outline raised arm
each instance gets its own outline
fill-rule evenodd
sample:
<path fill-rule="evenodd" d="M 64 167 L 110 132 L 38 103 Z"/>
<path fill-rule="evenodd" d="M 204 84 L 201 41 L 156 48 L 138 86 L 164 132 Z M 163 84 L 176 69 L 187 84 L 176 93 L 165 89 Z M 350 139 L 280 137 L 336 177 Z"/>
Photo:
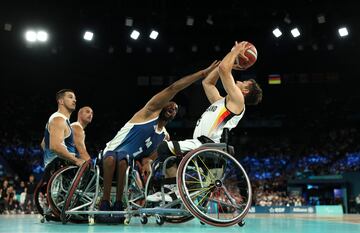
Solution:
<path fill-rule="evenodd" d="M 237 56 L 241 56 L 242 58 L 248 60 L 244 53 L 247 47 L 246 46 L 247 42 L 242 42 L 235 45 L 231 51 L 226 55 L 220 64 L 218 69 L 219 71 L 220 78 L 225 90 L 227 93 L 229 98 L 227 102 L 228 109 L 236 114 L 239 114 L 242 110 L 244 103 L 244 97 L 240 89 L 236 85 L 233 77 L 231 72 Z"/>
<path fill-rule="evenodd" d="M 91 158 L 87 151 L 85 143 L 85 134 L 83 129 L 78 125 L 71 125 L 72 128 L 74 136 L 74 143 L 78 152 L 79 152 L 80 158 L 86 161 L 90 160 Z"/>
<path fill-rule="evenodd" d="M 83 161 L 75 157 L 74 153 L 70 153 L 62 143 L 64 139 L 64 134 L 66 130 L 67 125 L 64 119 L 59 117 L 55 117 L 50 123 L 49 125 L 50 141 L 50 150 L 54 151 L 58 156 L 75 164 L 79 166 L 83 163 Z"/>
<path fill-rule="evenodd" d="M 206 95 L 208 99 L 211 104 L 222 98 L 216 86 L 218 79 L 219 79 L 218 68 L 216 68 L 210 72 L 202 82 L 202 85 Z M 217 65 L 221 62 L 217 62 L 216 65 Z"/>
<path fill-rule="evenodd" d="M 216 68 L 216 62 L 213 62 L 210 66 L 205 69 L 199 71 L 190 75 L 188 75 L 178 80 L 151 98 L 144 107 L 138 112 L 134 116 L 131 121 L 135 120 L 144 120 L 153 118 L 157 116 L 162 109 L 162 108 L 166 106 L 171 99 L 173 99 L 176 94 L 190 85 L 201 78 L 207 76 L 212 70 Z"/>

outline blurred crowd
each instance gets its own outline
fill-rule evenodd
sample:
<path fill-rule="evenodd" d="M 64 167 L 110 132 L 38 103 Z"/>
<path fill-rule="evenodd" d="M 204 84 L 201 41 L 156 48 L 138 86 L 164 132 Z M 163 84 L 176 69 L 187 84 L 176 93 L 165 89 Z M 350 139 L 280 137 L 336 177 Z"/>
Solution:
<path fill-rule="evenodd" d="M 360 130 L 356 126 L 360 118 L 357 108 L 360 97 L 343 95 L 331 99 L 325 95 L 328 90 L 317 90 L 326 97 L 315 99 L 311 96 L 306 99 L 301 99 L 304 103 L 296 102 L 290 106 L 276 105 L 270 104 L 265 101 L 261 107 L 261 112 L 256 112 L 249 108 L 244 119 L 237 128 L 232 131 L 230 144 L 234 145 L 237 158 L 245 168 L 252 182 L 254 192 L 253 199 L 253 204 L 264 206 L 278 205 L 283 206 L 295 206 L 311 204 L 310 200 L 298 195 L 289 193 L 287 189 L 287 180 L 300 179 L 305 179 L 312 176 L 341 174 L 345 172 L 360 171 Z M 55 98 L 42 98 L 54 95 L 55 91 L 48 93 L 29 97 L 29 93 L 18 93 L 10 99 L 1 97 L 0 107 L 5 114 L 0 115 L 0 152 L 0 182 L 1 186 L 0 209 L 1 213 L 19 212 L 30 213 L 34 210 L 31 196 L 34 190 L 33 183 L 39 180 L 43 172 L 43 155 L 40 146 L 46 121 L 51 114 L 56 111 Z M 129 104 L 125 106 L 115 106 L 111 109 L 100 101 L 91 105 L 95 113 L 93 122 L 86 130 L 86 143 L 89 153 L 94 157 L 99 152 L 135 110 L 139 108 L 140 104 Z M 199 115 L 194 109 L 198 108 L 185 101 L 180 104 L 180 115 L 168 128 L 173 140 L 178 140 L 190 137 L 194 123 Z M 92 96 L 88 93 L 80 93 L 78 107 L 82 107 L 81 96 Z M 288 93 L 290 98 L 299 94 L 295 91 Z M 280 96 L 276 99 L 280 101 L 284 98 Z M 75 113 L 70 120 L 75 121 Z M 185 119 L 193 119 L 189 124 Z"/>

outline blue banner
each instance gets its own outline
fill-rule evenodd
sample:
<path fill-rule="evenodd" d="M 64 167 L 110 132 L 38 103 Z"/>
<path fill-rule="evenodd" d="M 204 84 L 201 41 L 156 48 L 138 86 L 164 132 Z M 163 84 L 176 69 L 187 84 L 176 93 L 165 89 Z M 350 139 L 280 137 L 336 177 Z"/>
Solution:
<path fill-rule="evenodd" d="M 249 213 L 258 213 L 277 214 L 282 214 L 286 213 L 297 214 L 295 213 L 304 214 L 312 214 L 316 213 L 316 209 L 315 206 L 272 206 L 268 207 L 256 206 L 252 206 L 249 211 Z"/>

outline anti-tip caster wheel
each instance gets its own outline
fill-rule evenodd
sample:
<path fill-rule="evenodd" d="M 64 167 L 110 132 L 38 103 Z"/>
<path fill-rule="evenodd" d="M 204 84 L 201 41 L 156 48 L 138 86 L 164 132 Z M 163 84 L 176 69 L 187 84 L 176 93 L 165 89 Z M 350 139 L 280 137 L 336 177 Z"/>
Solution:
<path fill-rule="evenodd" d="M 157 214 L 155 215 L 156 221 L 156 223 L 159 225 L 163 225 L 165 221 L 164 217 Z"/>
<path fill-rule="evenodd" d="M 94 217 L 89 217 L 88 220 L 89 225 L 94 225 L 95 223 Z"/>
<path fill-rule="evenodd" d="M 145 214 L 141 216 L 140 221 L 142 224 L 147 224 L 148 223 L 148 219 L 146 215 Z"/>
<path fill-rule="evenodd" d="M 243 227 L 245 225 L 245 221 L 242 220 L 237 224 L 241 227 Z"/>

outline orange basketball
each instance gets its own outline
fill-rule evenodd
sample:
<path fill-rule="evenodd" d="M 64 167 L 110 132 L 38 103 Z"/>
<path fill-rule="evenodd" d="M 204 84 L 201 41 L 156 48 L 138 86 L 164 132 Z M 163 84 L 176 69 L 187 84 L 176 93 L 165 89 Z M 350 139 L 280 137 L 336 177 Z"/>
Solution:
<path fill-rule="evenodd" d="M 236 59 L 236 63 L 245 69 L 249 68 L 250 67 L 256 62 L 257 58 L 257 50 L 255 46 L 252 43 L 248 42 L 247 41 L 247 45 L 248 49 L 245 51 L 244 55 L 250 60 L 246 61 L 242 58 L 239 55 Z"/>

